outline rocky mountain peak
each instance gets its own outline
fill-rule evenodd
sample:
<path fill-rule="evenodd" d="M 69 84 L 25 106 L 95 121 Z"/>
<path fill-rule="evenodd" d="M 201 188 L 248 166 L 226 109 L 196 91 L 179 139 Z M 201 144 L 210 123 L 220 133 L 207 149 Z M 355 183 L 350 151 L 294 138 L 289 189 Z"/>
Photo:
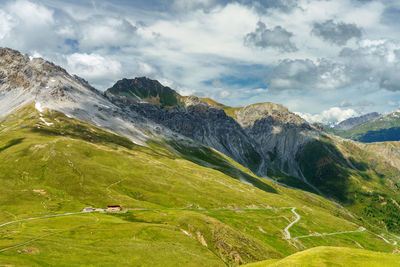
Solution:
<path fill-rule="evenodd" d="M 285 124 L 289 124 L 289 123 L 298 125 L 307 124 L 307 122 L 299 116 L 291 112 L 285 107 L 283 105 L 267 102 L 265 103 L 260 103 L 247 106 L 237 110 L 236 113 L 237 121 L 244 127 L 249 127 L 253 126 L 256 121 L 263 119 L 268 119 Z"/>
<path fill-rule="evenodd" d="M 143 76 L 138 78 L 130 79 L 123 79 L 116 82 L 113 87 L 109 88 L 105 93 L 108 97 L 117 97 L 122 98 L 124 102 L 131 103 L 141 102 L 142 101 L 158 105 L 159 106 L 175 106 L 179 105 L 180 100 L 181 96 L 177 92 L 166 86 L 164 86 L 156 80 L 152 80 Z"/>
<path fill-rule="evenodd" d="M 17 51 L 7 48 L 0 48 L 0 116 L 5 115 L 20 107 L 33 102 L 40 104 L 41 107 L 59 111 L 65 113 L 68 117 L 76 118 L 94 125 L 109 129 L 116 133 L 122 134 L 129 138 L 136 143 L 142 143 L 147 137 L 142 131 L 145 127 L 148 132 L 152 130 L 153 125 L 132 111 L 128 114 L 112 103 L 99 91 L 89 85 L 89 83 L 76 75 L 72 76 L 64 69 L 41 58 L 32 58 Z M 138 79 L 136 83 L 141 82 Z"/>
<path fill-rule="evenodd" d="M 22 88 L 28 91 L 40 88 L 44 88 L 47 89 L 56 87 L 60 84 L 59 77 L 64 77 L 69 79 L 73 79 L 64 69 L 52 63 L 40 58 L 32 58 L 17 51 L 7 48 L 0 48 L 0 90 L 6 90 L 8 91 L 17 88 Z"/>
<path fill-rule="evenodd" d="M 22 63 L 26 63 L 29 61 L 29 57 L 26 55 L 21 54 L 20 52 L 9 48 L 0 48 L 0 59 L 3 65 L 3 66 L 8 65 L 19 62 Z"/>

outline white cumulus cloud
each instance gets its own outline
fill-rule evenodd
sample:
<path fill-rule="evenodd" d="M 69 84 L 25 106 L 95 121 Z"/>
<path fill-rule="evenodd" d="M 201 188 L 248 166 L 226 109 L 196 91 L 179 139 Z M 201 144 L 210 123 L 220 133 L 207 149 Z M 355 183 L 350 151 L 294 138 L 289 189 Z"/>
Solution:
<path fill-rule="evenodd" d="M 347 119 L 353 117 L 357 116 L 358 114 L 355 110 L 351 109 L 342 109 L 338 107 L 332 107 L 331 109 L 325 110 L 318 114 L 303 113 L 297 112 L 296 114 L 300 116 L 307 121 L 311 123 L 321 123 L 325 124 L 332 123 L 337 123 Z"/>
<path fill-rule="evenodd" d="M 107 18 L 94 16 L 83 22 L 81 28 L 79 32 L 80 45 L 86 49 L 90 48 L 115 46 L 116 47 L 128 45 L 132 45 L 134 41 L 136 36 L 135 36 L 137 29 L 132 23 L 125 19 L 121 19 L 109 17 Z"/>
<path fill-rule="evenodd" d="M 1 10 L 0 11 L 0 39 L 3 39 L 11 30 L 15 24 L 15 22 L 12 16 Z"/>
<path fill-rule="evenodd" d="M 121 77 L 122 70 L 121 64 L 117 61 L 110 58 L 106 58 L 100 55 L 93 53 L 89 54 L 85 53 L 75 53 L 70 55 L 66 59 L 67 63 L 67 67 L 69 71 L 83 77 L 94 81 L 98 83 L 107 83 L 108 85 L 114 80 Z"/>
<path fill-rule="evenodd" d="M 19 0 L 12 3 L 9 7 L 10 12 L 16 16 L 23 23 L 27 23 L 27 26 L 40 25 L 46 25 L 50 24 L 54 22 L 53 14 L 54 14 L 53 10 L 49 9 L 42 5 L 39 5 L 29 1 L 23 0 Z"/>

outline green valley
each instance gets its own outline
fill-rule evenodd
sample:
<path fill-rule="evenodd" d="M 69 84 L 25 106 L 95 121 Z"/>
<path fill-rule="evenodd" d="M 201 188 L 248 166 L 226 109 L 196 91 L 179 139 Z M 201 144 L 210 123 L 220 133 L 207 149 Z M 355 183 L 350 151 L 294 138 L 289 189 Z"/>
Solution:
<path fill-rule="evenodd" d="M 392 243 L 400 241 L 396 236 L 364 221 L 349 213 L 339 205 L 313 193 L 279 186 L 268 180 L 256 176 L 247 169 L 214 150 L 181 141 L 193 151 L 188 154 L 173 148 L 170 143 L 155 139 L 146 146 L 139 146 L 122 137 L 48 109 L 41 113 L 30 104 L 0 120 L 0 191 L 0 225 L 7 222 L 56 214 L 80 212 L 86 206 L 101 207 L 117 204 L 123 207 L 123 213 L 85 213 L 17 222 L 0 227 L 0 265 L 14 265 L 39 266 L 56 264 L 60 266 L 97 265 L 100 261 L 104 265 L 117 265 L 186 266 L 230 266 L 272 259 L 281 259 L 294 253 L 319 246 L 327 246 L 360 248 L 391 253 L 398 248 Z M 290 227 L 291 240 L 286 238 L 284 229 L 297 219 L 291 208 L 295 207 L 300 219 Z"/>

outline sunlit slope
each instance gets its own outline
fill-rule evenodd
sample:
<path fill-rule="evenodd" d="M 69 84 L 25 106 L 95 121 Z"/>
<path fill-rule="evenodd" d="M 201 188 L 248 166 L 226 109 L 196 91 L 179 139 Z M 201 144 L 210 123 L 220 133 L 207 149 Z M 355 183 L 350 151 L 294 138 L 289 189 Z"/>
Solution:
<path fill-rule="evenodd" d="M 126 208 L 123 214 L 78 214 L 18 222 L 0 226 L 0 264 L 79 266 L 84 262 L 88 264 L 164 266 L 215 266 L 234 265 L 270 259 L 278 259 L 308 248 L 319 246 L 334 246 L 363 247 L 367 249 L 390 252 L 395 248 L 368 230 L 360 231 L 362 223 L 331 202 L 311 193 L 285 188 L 256 177 L 246 169 L 231 160 L 212 150 L 192 144 L 180 143 L 181 154 L 174 143 L 151 142 L 148 147 L 136 146 L 127 139 L 107 132 L 90 125 L 71 119 L 60 113 L 48 110 L 41 113 L 31 104 L 0 120 L 0 225 L 17 220 L 80 211 L 87 206 L 104 207 L 113 203 Z M 289 229 L 292 239 L 286 239 L 285 228 L 296 219 L 291 207 L 295 207 L 301 219 Z"/>
<path fill-rule="evenodd" d="M 271 260 L 245 265 L 247 267 L 273 267 L 296 266 L 307 266 L 311 267 L 332 266 L 342 266 L 365 267 L 391 267 L 400 266 L 400 255 L 396 254 L 380 253 L 366 250 L 358 249 L 335 247 L 317 247 L 301 252 L 297 253 L 281 260 Z"/>

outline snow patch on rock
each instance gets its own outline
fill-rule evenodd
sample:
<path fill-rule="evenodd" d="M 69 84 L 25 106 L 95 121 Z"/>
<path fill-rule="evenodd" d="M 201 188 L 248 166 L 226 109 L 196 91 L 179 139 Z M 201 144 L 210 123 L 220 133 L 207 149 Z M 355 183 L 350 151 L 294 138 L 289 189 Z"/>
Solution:
<path fill-rule="evenodd" d="M 42 117 L 40 117 L 40 119 L 45 125 L 49 126 L 53 125 L 53 123 L 49 123 L 45 121 L 46 120 Z"/>
<path fill-rule="evenodd" d="M 40 103 L 36 102 L 35 104 L 35 108 L 40 112 L 43 112 L 43 108 L 42 108 Z"/>

